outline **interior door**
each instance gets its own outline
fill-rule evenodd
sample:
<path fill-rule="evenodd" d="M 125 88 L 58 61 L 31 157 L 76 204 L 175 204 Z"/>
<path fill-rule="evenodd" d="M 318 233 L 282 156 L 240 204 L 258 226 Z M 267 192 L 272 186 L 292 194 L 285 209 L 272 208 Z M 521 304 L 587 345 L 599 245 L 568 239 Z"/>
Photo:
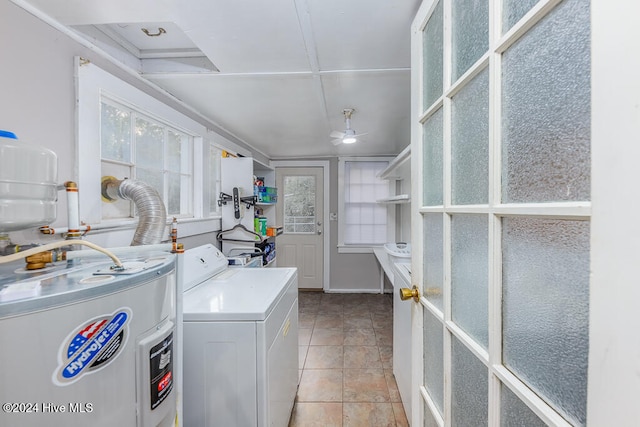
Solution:
<path fill-rule="evenodd" d="M 412 26 L 412 232 L 412 280 L 420 294 L 412 304 L 412 426 L 507 426 L 586 425 L 589 334 L 590 190 L 591 157 L 590 146 L 590 2 L 578 0 L 550 1 L 424 0 Z"/>
<path fill-rule="evenodd" d="M 277 267 L 298 267 L 298 288 L 303 289 L 323 289 L 324 224 L 323 213 L 324 209 L 323 181 L 323 167 L 306 167 L 302 168 L 284 167 L 276 167 L 276 179 L 278 191 L 280 195 L 276 209 L 277 223 L 284 225 L 283 234 L 277 237 Z"/>

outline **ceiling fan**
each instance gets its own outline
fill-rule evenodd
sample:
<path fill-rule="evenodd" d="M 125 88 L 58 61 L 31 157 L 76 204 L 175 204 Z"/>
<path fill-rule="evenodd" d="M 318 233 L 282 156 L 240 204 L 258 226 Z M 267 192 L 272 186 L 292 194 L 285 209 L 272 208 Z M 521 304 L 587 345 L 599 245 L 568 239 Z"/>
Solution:
<path fill-rule="evenodd" d="M 355 130 L 351 129 L 351 122 L 350 124 L 351 117 L 355 110 L 353 109 L 344 109 L 343 112 L 345 119 L 346 128 L 343 132 L 337 131 L 331 131 L 330 136 L 334 145 L 356 143 L 358 137 L 366 134 L 356 134 Z"/>

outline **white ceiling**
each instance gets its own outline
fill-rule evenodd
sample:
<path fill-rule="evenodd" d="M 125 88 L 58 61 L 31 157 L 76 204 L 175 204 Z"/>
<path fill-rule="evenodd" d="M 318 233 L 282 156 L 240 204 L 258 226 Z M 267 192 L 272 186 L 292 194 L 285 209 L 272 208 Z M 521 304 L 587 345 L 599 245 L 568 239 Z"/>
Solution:
<path fill-rule="evenodd" d="M 210 120 L 272 159 L 345 155 L 378 155 L 397 154 L 410 143 L 409 119 L 410 109 L 410 24 L 421 0 L 277 0 L 273 1 L 149 0 L 27 0 L 30 4 L 64 24 L 85 30 L 88 25 L 110 26 L 125 33 L 124 23 L 154 30 L 153 23 L 167 27 L 167 34 L 157 37 L 128 36 L 130 43 L 145 51 L 160 51 L 185 40 L 192 52 L 194 44 L 218 68 L 219 72 L 190 68 L 153 73 L 140 64 L 141 74 L 198 111 Z M 355 109 L 350 125 L 358 133 L 367 133 L 357 144 L 333 146 L 329 133 L 334 130 L 343 131 L 345 127 L 343 111 L 346 107 Z"/>

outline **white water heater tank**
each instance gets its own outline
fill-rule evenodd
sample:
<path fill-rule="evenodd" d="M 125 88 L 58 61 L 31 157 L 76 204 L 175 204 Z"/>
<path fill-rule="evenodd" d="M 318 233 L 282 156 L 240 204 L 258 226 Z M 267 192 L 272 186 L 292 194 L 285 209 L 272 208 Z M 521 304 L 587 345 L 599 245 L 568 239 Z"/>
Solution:
<path fill-rule="evenodd" d="M 15 231 L 48 224 L 56 220 L 57 184 L 57 156 L 53 151 L 21 141 L 11 132 L 0 130 L 0 233 Z"/>

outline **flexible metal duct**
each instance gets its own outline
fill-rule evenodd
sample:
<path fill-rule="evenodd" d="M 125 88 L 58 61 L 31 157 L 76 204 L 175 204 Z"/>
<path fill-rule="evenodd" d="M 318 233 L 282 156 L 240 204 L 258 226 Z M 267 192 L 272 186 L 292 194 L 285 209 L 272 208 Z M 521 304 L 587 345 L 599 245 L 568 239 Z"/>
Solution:
<path fill-rule="evenodd" d="M 119 180 L 113 177 L 103 177 L 102 186 L 102 196 L 107 201 L 113 201 L 120 199 L 131 200 L 135 204 L 139 217 L 139 221 L 132 241 L 130 246 L 157 244 L 161 243 L 164 234 L 166 223 L 166 211 L 165 206 L 158 192 L 151 186 L 141 181 L 129 179 Z"/>

